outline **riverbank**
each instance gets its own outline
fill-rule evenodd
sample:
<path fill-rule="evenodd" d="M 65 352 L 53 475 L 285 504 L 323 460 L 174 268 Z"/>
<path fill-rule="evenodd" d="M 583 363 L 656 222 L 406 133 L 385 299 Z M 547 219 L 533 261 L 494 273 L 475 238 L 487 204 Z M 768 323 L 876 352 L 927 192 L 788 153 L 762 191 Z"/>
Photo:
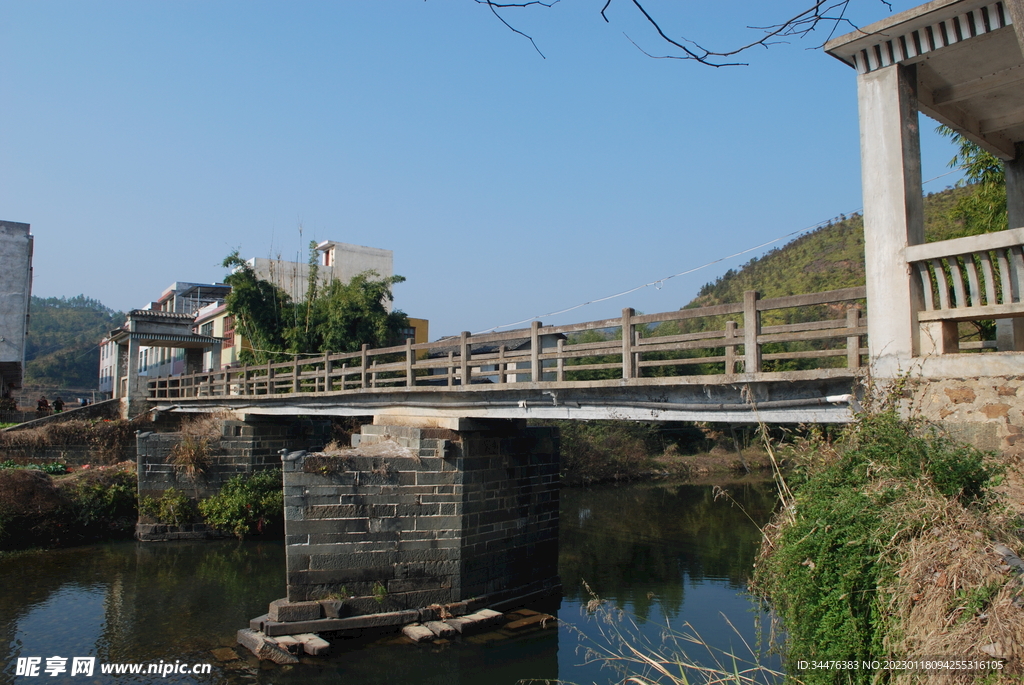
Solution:
<path fill-rule="evenodd" d="M 730 429 L 708 425 L 643 423 L 628 421 L 546 421 L 538 424 L 558 428 L 560 434 L 561 472 L 563 486 L 585 486 L 600 483 L 669 479 L 682 481 L 747 474 L 759 474 L 771 478 L 772 466 L 770 456 L 757 439 L 753 428 Z"/>
<path fill-rule="evenodd" d="M 1024 566 L 1017 555 L 1024 549 L 1021 503 L 1008 501 L 1000 492 L 1007 479 L 1019 480 L 1019 465 L 952 440 L 925 422 L 900 420 L 891 409 L 863 417 L 834 440 L 810 440 L 789 451 L 793 468 L 780 490 L 784 505 L 767 528 L 756 567 L 755 589 L 769 602 L 785 625 L 787 672 L 805 683 L 838 683 L 836 672 L 812 670 L 802 665 L 821 660 L 864 664 L 889 659 L 914 662 L 930 660 L 970 662 L 976 666 L 948 671 L 893 671 L 885 674 L 893 683 L 919 682 L 922 676 L 945 683 L 1020 682 L 1024 672 Z M 871 668 L 843 673 L 844 682 L 870 683 L 882 670 Z"/>

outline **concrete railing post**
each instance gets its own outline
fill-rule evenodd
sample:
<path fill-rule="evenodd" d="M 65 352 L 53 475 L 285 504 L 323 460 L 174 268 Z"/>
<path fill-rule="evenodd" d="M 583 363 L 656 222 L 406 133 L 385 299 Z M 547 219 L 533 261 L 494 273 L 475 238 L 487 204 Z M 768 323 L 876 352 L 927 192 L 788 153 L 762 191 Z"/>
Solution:
<path fill-rule="evenodd" d="M 332 390 L 331 378 L 332 368 L 332 362 L 329 351 L 325 351 L 324 362 L 324 391 L 327 392 Z"/>
<path fill-rule="evenodd" d="M 565 378 L 564 377 L 564 345 L 565 341 L 564 338 L 559 338 L 556 343 L 557 357 L 557 362 L 556 360 L 557 368 L 556 377 L 558 382 L 564 382 Z"/>
<path fill-rule="evenodd" d="M 531 378 L 533 382 L 538 382 L 542 380 L 540 356 L 540 342 L 539 329 L 541 326 L 541 321 L 533 321 L 531 324 Z"/>
<path fill-rule="evenodd" d="M 471 334 L 467 331 L 463 331 L 460 336 L 460 360 L 461 384 L 465 386 L 470 384 L 471 381 L 470 376 L 471 372 L 469 363 L 469 359 L 471 352 L 471 345 L 469 341 Z"/>
<path fill-rule="evenodd" d="M 364 343 L 361 347 L 361 364 L 360 379 L 361 377 L 360 386 L 362 388 L 366 388 L 368 380 L 368 344 Z"/>
<path fill-rule="evenodd" d="M 861 363 L 860 350 L 860 335 L 851 335 L 847 337 L 847 367 L 851 369 L 860 367 Z M 847 310 L 846 325 L 848 329 L 857 329 L 860 325 L 860 309 L 855 307 Z"/>
<path fill-rule="evenodd" d="M 414 371 L 413 367 L 414 361 L 414 356 L 412 347 L 413 343 L 413 339 L 407 337 L 406 342 L 406 381 L 407 387 L 413 387 L 415 383 Z"/>
<path fill-rule="evenodd" d="M 636 370 L 633 363 L 634 362 L 632 349 L 633 337 L 632 317 L 636 315 L 633 308 L 623 308 L 622 313 L 621 333 L 622 335 L 622 379 L 628 379 L 636 377 Z"/>
<path fill-rule="evenodd" d="M 506 345 L 500 344 L 498 352 L 498 362 L 497 366 L 498 376 L 498 384 L 504 384 L 507 382 L 507 376 L 506 372 L 507 366 L 505 359 Z"/>
<path fill-rule="evenodd" d="M 298 356 L 296 355 L 293 361 L 293 367 L 292 392 L 296 393 L 300 392 L 300 366 Z"/>
<path fill-rule="evenodd" d="M 736 363 L 737 324 L 735 321 L 727 321 L 725 329 L 725 366 L 724 370 L 725 374 L 730 375 L 735 373 Z"/>
<path fill-rule="evenodd" d="M 744 373 L 761 373 L 761 351 L 758 341 L 761 328 L 761 317 L 756 305 L 760 294 L 756 291 L 744 291 Z"/>

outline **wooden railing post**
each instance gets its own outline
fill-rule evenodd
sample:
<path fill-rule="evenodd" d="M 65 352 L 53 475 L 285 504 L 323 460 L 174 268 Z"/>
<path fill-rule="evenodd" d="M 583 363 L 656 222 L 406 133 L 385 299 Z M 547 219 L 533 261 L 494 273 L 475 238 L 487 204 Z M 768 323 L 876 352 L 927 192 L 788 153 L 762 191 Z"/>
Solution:
<path fill-rule="evenodd" d="M 413 387 L 415 384 L 414 369 L 413 371 L 414 358 L 412 346 L 413 342 L 413 338 L 406 338 L 406 379 L 407 387 Z"/>
<path fill-rule="evenodd" d="M 564 382 L 564 348 L 565 338 L 559 337 L 556 344 L 557 354 L 556 367 L 557 365 L 556 378 L 558 382 Z"/>
<path fill-rule="evenodd" d="M 727 321 L 725 326 L 725 374 L 730 375 L 735 374 L 736 362 L 737 323 L 734 321 Z"/>
<path fill-rule="evenodd" d="M 847 337 L 847 369 L 859 368 L 861 364 L 860 347 L 860 335 L 851 335 Z M 854 329 L 859 327 L 860 323 L 860 308 L 853 307 L 847 310 L 846 315 L 846 325 L 848 329 Z"/>
<path fill-rule="evenodd" d="M 744 291 L 744 346 L 745 350 L 744 361 L 744 373 L 761 373 L 761 350 L 757 340 L 761 329 L 761 318 L 760 313 L 757 309 L 757 302 L 760 294 L 756 291 Z"/>
<path fill-rule="evenodd" d="M 471 353 L 471 347 L 469 340 L 471 334 L 467 331 L 462 331 L 460 338 L 460 352 L 461 374 L 461 384 L 465 386 L 470 384 L 470 373 L 469 356 Z"/>
<path fill-rule="evenodd" d="M 541 321 L 533 321 L 531 324 L 531 381 L 538 382 L 542 380 L 542 375 L 540 365 L 540 342 L 539 329 L 541 325 Z"/>
<path fill-rule="evenodd" d="M 296 393 L 300 392 L 300 368 L 298 355 L 295 355 L 293 362 L 293 373 L 292 392 Z"/>
<path fill-rule="evenodd" d="M 622 379 L 628 379 L 636 377 L 632 350 L 633 338 L 632 317 L 636 315 L 633 308 L 624 308 L 622 311 L 622 321 L 621 325 L 622 341 Z"/>
<path fill-rule="evenodd" d="M 377 384 L 378 374 L 376 370 L 377 362 L 376 357 L 371 363 L 371 369 L 370 388 L 376 388 Z"/>
<path fill-rule="evenodd" d="M 366 388 L 368 381 L 368 344 L 364 343 L 361 347 L 361 371 L 360 376 L 361 380 L 360 385 L 361 388 Z"/>

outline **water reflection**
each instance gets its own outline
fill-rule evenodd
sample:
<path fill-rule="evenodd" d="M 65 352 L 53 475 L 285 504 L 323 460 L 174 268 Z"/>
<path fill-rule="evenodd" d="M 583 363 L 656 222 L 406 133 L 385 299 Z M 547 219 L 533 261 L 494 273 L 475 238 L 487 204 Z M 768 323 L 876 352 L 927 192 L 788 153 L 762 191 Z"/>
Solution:
<path fill-rule="evenodd" d="M 342 679 L 363 683 L 500 685 L 530 678 L 601 683 L 615 679 L 614 673 L 580 665 L 577 634 L 567 627 L 497 640 L 482 636 L 443 645 L 398 645 L 390 638 L 372 643 L 351 643 L 328 659 L 310 659 L 296 667 L 276 667 L 247 658 L 219 663 L 210 650 L 233 645 L 235 631 L 266 610 L 268 602 L 284 595 L 284 555 L 282 543 L 211 542 L 203 543 L 121 543 L 5 556 L 0 563 L 0 683 L 38 681 L 14 675 L 17 657 L 96 656 L 101 663 L 213 662 L 213 675 L 164 678 L 152 675 L 46 677 L 47 682 L 188 683 L 333 683 Z M 757 529 L 739 508 L 715 498 L 710 488 L 701 486 L 634 485 L 563 491 L 560 572 L 566 592 L 563 602 L 544 608 L 591 636 L 594 628 L 579 612 L 588 599 L 579 581 L 585 578 L 599 595 L 651 622 L 687 620 L 725 646 L 736 638 L 718 627 L 717 612 L 725 609 L 739 626 L 752 626 L 743 592 L 758 539 Z M 732 492 L 755 521 L 766 522 L 773 502 L 771 487 L 745 484 Z"/>

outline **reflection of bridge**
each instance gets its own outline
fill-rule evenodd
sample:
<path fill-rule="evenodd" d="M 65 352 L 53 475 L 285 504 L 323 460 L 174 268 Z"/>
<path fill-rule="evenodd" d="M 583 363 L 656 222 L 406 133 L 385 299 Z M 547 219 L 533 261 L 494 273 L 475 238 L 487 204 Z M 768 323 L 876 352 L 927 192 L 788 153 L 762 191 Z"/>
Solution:
<path fill-rule="evenodd" d="M 627 418 L 634 419 L 802 422 L 842 422 L 849 419 L 850 392 L 867 350 L 860 340 L 868 332 L 856 302 L 864 299 L 864 287 L 762 300 L 749 291 L 742 303 L 643 315 L 625 309 L 621 318 L 558 326 L 543 326 L 537 321 L 530 329 L 455 338 L 427 343 L 343 353 L 148 381 L 149 399 L 159 407 L 188 411 L 230 409 L 250 414 L 320 414 L 351 415 L 414 414 L 420 416 L 499 418 Z M 768 324 L 762 321 L 796 321 Z"/>

